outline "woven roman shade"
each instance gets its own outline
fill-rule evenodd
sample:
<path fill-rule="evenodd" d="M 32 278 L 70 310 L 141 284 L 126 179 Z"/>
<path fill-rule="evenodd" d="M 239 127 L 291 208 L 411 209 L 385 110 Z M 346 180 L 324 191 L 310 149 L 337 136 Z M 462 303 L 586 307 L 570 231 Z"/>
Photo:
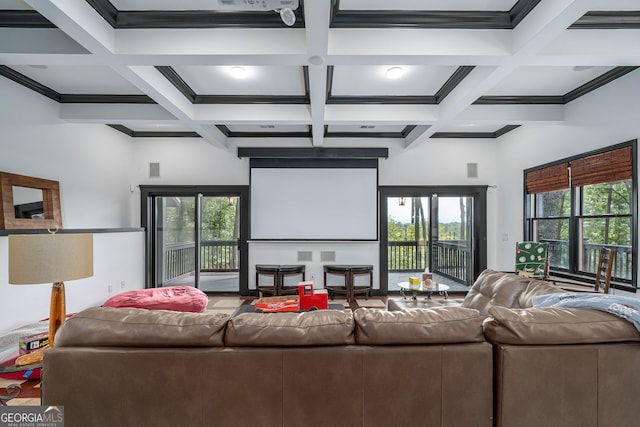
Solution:
<path fill-rule="evenodd" d="M 630 146 L 605 152 L 571 161 L 572 181 L 572 186 L 582 186 L 586 185 L 621 181 L 632 179 L 632 148 Z"/>
<path fill-rule="evenodd" d="M 531 194 L 561 190 L 570 188 L 569 173 L 569 164 L 566 162 L 530 171 L 526 173 L 526 185 L 527 193 Z"/>

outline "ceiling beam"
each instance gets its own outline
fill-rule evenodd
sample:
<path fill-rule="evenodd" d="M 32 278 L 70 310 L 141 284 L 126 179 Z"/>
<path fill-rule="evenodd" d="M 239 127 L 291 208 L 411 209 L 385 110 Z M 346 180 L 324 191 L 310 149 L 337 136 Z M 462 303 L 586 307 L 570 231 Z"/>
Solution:
<path fill-rule="evenodd" d="M 92 54 L 105 59 L 105 64 L 110 64 L 111 68 L 133 85 L 149 96 L 188 127 L 199 133 L 207 142 L 219 147 L 226 148 L 226 137 L 217 128 L 203 125 L 192 120 L 193 105 L 165 78 L 152 66 L 130 66 L 122 63 L 115 55 L 115 31 L 85 0 L 52 0 L 48 2 L 43 2 L 36 0 L 27 0 L 30 5 Z"/>
<path fill-rule="evenodd" d="M 60 118 L 68 122 L 87 123 L 100 123 L 104 124 L 124 122 L 148 123 L 152 124 L 161 123 L 178 124 L 177 118 L 157 104 L 90 104 L 74 103 L 72 104 L 60 104 Z"/>
<path fill-rule="evenodd" d="M 453 89 L 452 93 L 440 104 L 440 114 L 438 122 L 421 133 L 415 130 L 411 134 L 411 139 L 404 142 L 406 149 L 428 140 L 433 134 L 446 128 L 455 118 L 469 107 L 473 102 L 507 77 L 517 68 L 523 65 L 525 58 L 538 52 L 565 31 L 570 24 L 580 18 L 586 11 L 583 0 L 553 0 L 539 3 L 537 7 L 525 17 L 521 23 L 510 33 L 512 41 L 512 51 L 510 56 L 506 58 L 502 64 L 496 67 L 476 67 L 463 82 Z"/>
<path fill-rule="evenodd" d="M 305 13 L 307 48 L 308 59 L 310 63 L 309 70 L 309 90 L 312 138 L 312 146 L 317 147 L 322 146 L 324 141 L 325 107 L 327 92 L 327 70 L 326 57 L 328 53 L 328 47 L 331 0 L 314 0 L 305 4 Z"/>

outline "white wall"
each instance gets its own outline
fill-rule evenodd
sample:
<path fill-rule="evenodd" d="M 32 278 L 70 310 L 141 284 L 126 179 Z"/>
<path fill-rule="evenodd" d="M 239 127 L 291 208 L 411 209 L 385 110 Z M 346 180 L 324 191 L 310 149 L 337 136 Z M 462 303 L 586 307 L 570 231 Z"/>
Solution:
<path fill-rule="evenodd" d="M 96 228 L 125 228 L 139 225 L 132 221 L 132 203 L 139 205 L 139 201 L 132 198 L 129 187 L 132 182 L 132 142 L 128 137 L 104 125 L 80 124 L 67 123 L 59 119 L 59 104 L 4 78 L 0 78 L 0 171 L 60 181 L 63 228 L 71 229 Z M 94 239 L 94 277 L 67 283 L 67 311 L 71 312 L 102 303 L 109 295 L 126 290 L 143 287 L 143 262 L 144 240 L 141 232 L 95 234 Z M 50 286 L 8 286 L 7 253 L 7 237 L 0 238 L 0 332 L 22 324 L 33 322 L 49 316 Z M 113 283 L 113 293 L 108 292 L 108 283 Z M 122 280 L 126 287 L 120 288 Z"/>
<path fill-rule="evenodd" d="M 101 305 L 106 299 L 118 293 L 134 289 L 142 289 L 144 285 L 144 231 L 136 232 L 110 233 L 94 233 L 94 275 L 89 278 L 65 282 L 66 304 L 66 313 L 73 313 L 92 306 Z M 0 235 L 0 257 L 1 262 L 0 276 L 0 333 L 49 317 L 51 284 L 17 286 L 8 284 L 8 270 L 6 261 L 8 257 L 8 237 Z"/>
<path fill-rule="evenodd" d="M 74 228 L 131 227 L 131 199 L 128 190 L 132 174 L 132 144 L 127 136 L 104 125 L 67 123 L 59 119 L 59 104 L 4 78 L 0 78 L 0 127 L 2 134 L 0 141 L 0 171 L 60 181 L 63 228 Z"/>
<path fill-rule="evenodd" d="M 640 137 L 640 100 L 638 89 L 640 85 L 640 71 L 637 70 L 603 87 L 568 104 L 565 109 L 565 123 L 561 125 L 528 125 L 517 129 L 505 135 L 498 140 L 497 202 L 498 226 L 496 232 L 498 240 L 495 268 L 505 270 L 513 269 L 513 252 L 516 241 L 523 239 L 523 170 L 557 160 L 634 139 Z M 503 241 L 500 236 L 507 234 L 509 240 Z"/>

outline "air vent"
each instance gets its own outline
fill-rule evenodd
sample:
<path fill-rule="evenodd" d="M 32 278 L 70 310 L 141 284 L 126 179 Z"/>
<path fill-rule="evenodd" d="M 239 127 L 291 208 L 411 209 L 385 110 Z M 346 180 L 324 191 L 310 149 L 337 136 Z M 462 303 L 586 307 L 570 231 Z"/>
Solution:
<path fill-rule="evenodd" d="M 312 261 L 312 251 L 298 251 L 297 254 L 297 259 L 299 262 L 306 261 Z"/>
<path fill-rule="evenodd" d="M 360 126 L 360 129 L 373 129 L 376 127 L 373 125 L 364 125 Z"/>
<path fill-rule="evenodd" d="M 322 262 L 334 262 L 335 260 L 335 251 L 321 251 L 320 256 L 321 263 Z"/>
<path fill-rule="evenodd" d="M 478 164 L 476 163 L 467 163 L 467 177 L 470 178 L 477 178 L 478 176 Z"/>
<path fill-rule="evenodd" d="M 160 177 L 160 164 L 158 163 L 149 163 L 149 177 L 153 178 L 154 177 Z"/>
<path fill-rule="evenodd" d="M 275 125 L 260 125 L 259 128 L 264 129 L 275 129 Z"/>

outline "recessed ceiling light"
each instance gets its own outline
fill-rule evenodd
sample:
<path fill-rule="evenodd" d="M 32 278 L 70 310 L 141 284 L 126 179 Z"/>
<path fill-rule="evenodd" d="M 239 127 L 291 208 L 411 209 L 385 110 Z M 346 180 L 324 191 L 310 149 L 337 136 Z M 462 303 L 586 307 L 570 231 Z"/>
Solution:
<path fill-rule="evenodd" d="M 386 70 L 386 77 L 389 79 L 397 79 L 401 77 L 403 75 L 404 71 L 401 67 L 392 67 Z"/>
<path fill-rule="evenodd" d="M 244 67 L 235 66 L 230 68 L 230 73 L 232 77 L 239 79 L 244 79 L 247 75 L 247 71 Z"/>

